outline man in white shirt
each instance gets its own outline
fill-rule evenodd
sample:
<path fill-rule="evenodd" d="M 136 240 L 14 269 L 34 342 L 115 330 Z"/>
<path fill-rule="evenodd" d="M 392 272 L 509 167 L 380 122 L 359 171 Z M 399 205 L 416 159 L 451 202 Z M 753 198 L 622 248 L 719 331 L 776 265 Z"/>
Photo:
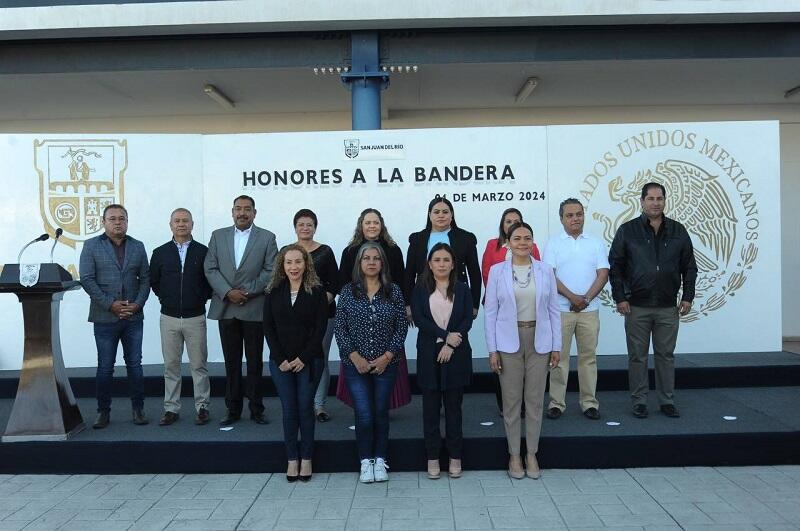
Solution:
<path fill-rule="evenodd" d="M 206 277 L 213 291 L 207 318 L 218 320 L 220 337 L 226 368 L 226 400 L 227 414 L 221 421 L 221 425 L 229 425 L 239 420 L 242 413 L 244 396 L 249 397 L 250 419 L 259 424 L 267 423 L 264 413 L 262 382 L 264 336 L 263 331 L 263 321 L 264 289 L 270 281 L 277 252 L 275 234 L 253 224 L 256 214 L 254 198 L 243 195 L 235 199 L 232 211 L 234 226 L 215 230 L 212 234 L 204 264 Z M 247 373 L 243 383 L 241 373 L 243 350 L 247 363 Z"/>
<path fill-rule="evenodd" d="M 591 420 L 600 419 L 599 403 L 596 397 L 597 370 L 596 361 L 596 350 L 599 334 L 599 301 L 595 298 L 607 282 L 609 273 L 608 252 L 605 245 L 600 239 L 584 233 L 584 207 L 576 198 L 569 198 L 560 203 L 559 214 L 565 232 L 550 239 L 545 247 L 543 260 L 555 269 L 562 320 L 562 355 L 559 365 L 550 371 L 550 401 L 546 415 L 550 419 L 558 419 L 566 408 L 565 399 L 568 378 L 571 343 L 574 335 L 577 343 L 580 405 L 584 415 Z"/>

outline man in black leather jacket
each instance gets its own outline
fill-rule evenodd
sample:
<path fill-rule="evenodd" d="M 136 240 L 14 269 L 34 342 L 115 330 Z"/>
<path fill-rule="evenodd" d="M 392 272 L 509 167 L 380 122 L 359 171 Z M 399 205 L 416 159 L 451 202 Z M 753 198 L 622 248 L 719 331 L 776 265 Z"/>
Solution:
<path fill-rule="evenodd" d="M 620 226 L 614 238 L 609 255 L 611 288 L 618 312 L 624 316 L 629 360 L 629 382 L 634 414 L 637 418 L 647 418 L 648 368 L 648 353 L 651 335 L 653 344 L 655 367 L 655 378 L 661 412 L 670 417 L 681 416 L 674 404 L 674 350 L 677 338 L 680 316 L 689 313 L 694 298 L 697 270 L 692 243 L 685 227 L 680 223 L 664 215 L 666 190 L 662 184 L 651 182 L 644 185 L 641 195 L 642 215 Z M 682 287 L 681 303 L 677 304 L 678 292 Z"/>

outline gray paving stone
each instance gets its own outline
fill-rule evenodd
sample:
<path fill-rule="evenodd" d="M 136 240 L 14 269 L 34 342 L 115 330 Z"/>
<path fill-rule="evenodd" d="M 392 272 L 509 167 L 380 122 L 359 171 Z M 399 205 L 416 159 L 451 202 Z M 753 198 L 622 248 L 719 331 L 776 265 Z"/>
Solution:
<path fill-rule="evenodd" d="M 621 504 L 605 504 L 599 505 L 591 504 L 592 508 L 598 516 L 625 515 L 630 515 L 631 513 L 629 509 L 625 505 L 620 503 Z"/>
<path fill-rule="evenodd" d="M 191 499 L 176 499 L 164 498 L 156 502 L 153 508 L 157 509 L 195 510 L 215 509 L 221 500 Z"/>
<path fill-rule="evenodd" d="M 174 520 L 206 520 L 210 517 L 212 510 L 210 509 L 201 510 L 195 509 L 183 509 L 175 516 Z"/>
<path fill-rule="evenodd" d="M 662 504 L 663 509 L 675 520 L 681 525 L 695 525 L 714 524 L 712 519 L 691 502 L 679 502 L 677 503 L 666 503 Z"/>
<path fill-rule="evenodd" d="M 492 497 L 476 496 L 453 496 L 452 499 L 453 506 L 457 508 L 462 507 L 488 507 L 519 506 L 520 500 L 515 496 L 496 496 Z"/>
<path fill-rule="evenodd" d="M 254 502 L 249 500 L 233 500 L 227 499 L 220 502 L 212 512 L 209 518 L 213 520 L 219 519 L 222 520 L 239 520 L 243 518 Z"/>
<path fill-rule="evenodd" d="M 240 520 L 173 520 L 166 528 L 167 530 L 178 529 L 193 529 L 204 530 L 227 531 L 235 531 Z"/>
<path fill-rule="evenodd" d="M 565 525 L 556 523 L 544 522 L 536 517 L 530 516 L 523 517 L 501 518 L 492 519 L 492 523 L 495 529 L 552 529 L 565 528 Z"/>
<path fill-rule="evenodd" d="M 447 530 L 454 529 L 454 522 L 452 519 L 438 518 L 426 518 L 424 519 L 416 519 L 388 520 L 384 519 L 382 527 L 383 531 L 403 531 L 405 530 L 418 531 L 423 529 L 432 531 L 437 530 Z"/>
<path fill-rule="evenodd" d="M 333 531 L 345 529 L 346 521 L 344 520 L 299 520 L 292 520 L 282 521 L 274 527 L 276 530 L 285 531 Z"/>
<path fill-rule="evenodd" d="M 313 519 L 317 510 L 320 500 L 318 499 L 306 499 L 299 503 L 292 503 L 287 505 L 281 513 L 280 520 L 285 520 L 289 519 L 293 520 L 300 519 Z"/>
<path fill-rule="evenodd" d="M 456 529 L 472 530 L 481 529 L 492 529 L 492 523 L 489 514 L 489 508 L 469 507 L 461 507 L 454 511 L 454 521 Z"/>
<path fill-rule="evenodd" d="M 78 511 L 76 515 L 74 516 L 73 521 L 104 521 L 108 519 L 114 511 L 110 509 L 83 509 Z"/>
<path fill-rule="evenodd" d="M 102 526 L 98 525 L 98 527 L 103 531 L 124 531 L 129 529 L 134 525 L 134 521 L 112 520 L 114 521 L 107 520 L 103 522 Z M 86 521 L 79 521 L 74 519 L 59 528 L 59 531 L 87 531 L 87 525 Z"/>
<path fill-rule="evenodd" d="M 382 527 L 382 511 L 378 510 L 351 508 L 346 523 L 346 530 L 363 531 L 373 531 Z"/>
<path fill-rule="evenodd" d="M 271 529 L 280 516 L 280 514 L 288 502 L 284 500 L 257 499 L 253 504 L 241 520 L 239 528 L 241 530 Z"/>
<path fill-rule="evenodd" d="M 157 509 L 153 508 L 146 511 L 135 523 L 131 528 L 133 530 L 140 531 L 158 529 L 165 529 L 174 518 L 180 511 L 177 509 Z"/>
<path fill-rule="evenodd" d="M 636 514 L 634 515 L 615 515 L 601 516 L 600 518 L 605 526 L 645 526 L 672 525 L 676 523 L 668 514 Z"/>
<path fill-rule="evenodd" d="M 395 508 L 393 509 L 387 509 L 383 510 L 383 515 L 384 521 L 393 520 L 416 520 L 420 517 L 418 508 Z"/>
<path fill-rule="evenodd" d="M 2 520 L 0 523 L 0 531 L 16 531 L 22 529 L 31 522 L 26 520 L 24 521 L 14 521 Z"/>
<path fill-rule="evenodd" d="M 325 498 L 320 500 L 314 518 L 316 519 L 345 520 L 348 518 L 351 508 L 351 500 L 335 499 L 329 499 Z"/>
<path fill-rule="evenodd" d="M 30 521 L 35 520 L 53 508 L 58 502 L 52 502 L 32 501 L 19 510 L 13 513 L 4 519 L 7 521 Z"/>
<path fill-rule="evenodd" d="M 126 500 L 113 512 L 109 519 L 112 520 L 137 520 L 154 505 L 155 501 L 149 500 Z"/>
<path fill-rule="evenodd" d="M 493 520 L 501 519 L 506 517 L 515 518 L 521 518 L 526 516 L 521 506 L 515 507 L 488 507 L 489 517 Z"/>
<path fill-rule="evenodd" d="M 76 512 L 75 510 L 62 509 L 52 509 L 30 523 L 25 529 L 46 530 L 55 530 L 70 521 L 75 516 Z"/>
<path fill-rule="evenodd" d="M 592 526 L 603 527 L 604 524 L 589 505 L 570 505 L 566 506 L 559 506 L 558 509 L 565 524 L 569 527 L 585 527 Z"/>
<path fill-rule="evenodd" d="M 723 502 L 699 502 L 695 504 L 701 511 L 707 514 L 715 513 L 730 512 L 739 512 L 739 511 L 727 503 Z"/>

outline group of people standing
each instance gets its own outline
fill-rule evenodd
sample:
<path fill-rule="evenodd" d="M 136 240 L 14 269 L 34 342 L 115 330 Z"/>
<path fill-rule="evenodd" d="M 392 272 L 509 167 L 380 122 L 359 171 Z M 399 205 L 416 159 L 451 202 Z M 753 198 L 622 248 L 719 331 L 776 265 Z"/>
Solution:
<path fill-rule="evenodd" d="M 472 349 L 468 334 L 482 304 L 490 369 L 499 376 L 499 398 L 508 444 L 510 477 L 540 477 L 537 454 L 548 374 L 550 378 L 550 402 L 545 415 L 554 420 L 564 412 L 571 337 L 577 341 L 581 410 L 588 419 L 600 419 L 596 390 L 596 350 L 599 327 L 597 296 L 610 278 L 618 311 L 626 317 L 633 415 L 647 417 L 647 354 L 652 334 L 661 412 L 678 417 L 673 400 L 674 349 L 679 315 L 691 308 L 696 270 L 691 242 L 682 224 L 663 216 L 666 192 L 661 184 L 649 183 L 642 189 L 642 216 L 621 226 L 608 254 L 602 241 L 583 233 L 584 210 L 578 199 L 565 199 L 558 211 L 565 231 L 549 240 L 541 257 L 531 228 L 516 208 L 502 214 L 496 239 L 489 240 L 479 266 L 476 236 L 457 225 L 451 201 L 438 196 L 429 203 L 425 230 L 411 234 L 405 261 L 379 210 L 369 208 L 360 213 L 352 239 L 337 262 L 331 247 L 313 240 L 319 220 L 312 210 L 298 210 L 293 219 L 297 241 L 278 250 L 274 234 L 255 225 L 255 200 L 248 196 L 236 197 L 232 210 L 233 226 L 215 230 L 207 247 L 192 239 L 192 213 L 180 207 L 169 218 L 173 239 L 154 250 L 149 265 L 142 243 L 127 234 L 127 212 L 122 205 L 108 205 L 103 212 L 104 234 L 86 241 L 80 260 L 81 281 L 91 300 L 89 320 L 93 322 L 98 354 L 97 383 L 98 415 L 93 427 L 103 429 L 110 423 L 110 391 L 117 346 L 122 342 L 135 424 L 146 424 L 141 357 L 143 308 L 151 287 L 161 303 L 160 327 L 165 370 L 164 412 L 158 424 L 171 425 L 180 418 L 180 361 L 185 343 L 193 380 L 197 425 L 210 422 L 205 303 L 210 299 L 208 318 L 217 320 L 226 369 L 225 414 L 219 423 L 227 426 L 240 420 L 246 396 L 252 422 L 265 425 L 262 384 L 264 339 L 268 345 L 270 373 L 281 401 L 288 481 L 311 479 L 315 423 L 331 419 L 324 405 L 329 389 L 328 352 L 335 335 L 341 359 L 337 396 L 353 407 L 362 483 L 388 480 L 389 409 L 411 401 L 404 344 L 409 325 L 417 327 L 417 382 L 421 392 L 428 477 L 440 478 L 440 413 L 443 407 L 449 477 L 462 475 L 462 400 L 472 376 Z M 521 416 L 525 418 L 526 457 L 523 463 L 521 448 Z M 247 361 L 246 376 L 242 377 L 242 357 Z M 675 303 L 679 290 L 683 289 L 679 308 Z"/>

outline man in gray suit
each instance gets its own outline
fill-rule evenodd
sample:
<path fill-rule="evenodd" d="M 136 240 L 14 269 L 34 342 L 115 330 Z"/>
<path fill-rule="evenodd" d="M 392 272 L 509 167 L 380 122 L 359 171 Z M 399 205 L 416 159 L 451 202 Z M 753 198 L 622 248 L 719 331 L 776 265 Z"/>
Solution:
<path fill-rule="evenodd" d="M 96 390 L 98 405 L 98 415 L 93 427 L 97 429 L 105 428 L 110 421 L 111 389 L 118 345 L 122 342 L 132 404 L 134 424 L 143 425 L 149 423 L 143 411 L 144 399 L 144 384 L 142 367 L 143 307 L 149 295 L 149 271 L 147 257 L 144 246 L 141 242 L 127 235 L 128 217 L 126 209 L 120 204 L 112 204 L 105 207 L 102 221 L 105 233 L 85 241 L 80 258 L 80 280 L 91 301 L 88 320 L 94 324 L 94 333 L 98 354 L 98 363 L 96 375 Z"/>
<path fill-rule="evenodd" d="M 227 414 L 219 424 L 228 426 L 240 419 L 243 407 L 243 395 L 249 398 L 250 418 L 258 424 L 266 424 L 261 383 L 263 367 L 263 318 L 264 290 L 271 278 L 274 263 L 278 250 L 274 233 L 252 224 L 256 215 L 255 200 L 251 197 L 243 195 L 235 198 L 232 210 L 234 226 L 218 229 L 212 233 L 204 265 L 206 276 L 213 292 L 207 318 L 218 320 L 220 336 L 226 368 L 226 399 Z M 247 373 L 243 388 L 241 371 L 243 350 L 247 364 Z"/>

